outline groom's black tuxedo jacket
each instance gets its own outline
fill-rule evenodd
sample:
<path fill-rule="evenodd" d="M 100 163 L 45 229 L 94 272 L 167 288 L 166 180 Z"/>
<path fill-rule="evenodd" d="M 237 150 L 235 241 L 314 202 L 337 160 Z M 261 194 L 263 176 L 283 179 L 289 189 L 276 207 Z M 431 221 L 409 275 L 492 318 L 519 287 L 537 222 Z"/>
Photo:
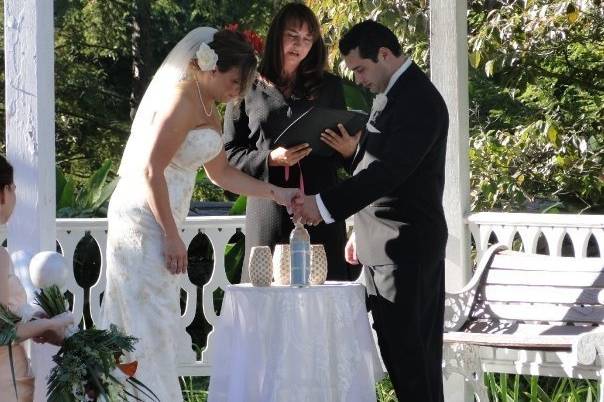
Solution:
<path fill-rule="evenodd" d="M 357 253 L 360 263 L 371 266 L 390 264 L 400 264 L 411 259 L 417 261 L 435 261 L 444 259 L 447 231 L 442 204 L 446 146 L 448 127 L 448 114 L 444 100 L 428 78 L 414 62 L 408 69 L 401 75 L 387 94 L 388 102 L 373 124 L 380 132 L 376 133 L 366 130 L 353 163 L 354 175 L 348 180 L 320 194 L 327 209 L 335 220 L 341 220 L 355 213 L 354 229 L 356 234 Z"/>

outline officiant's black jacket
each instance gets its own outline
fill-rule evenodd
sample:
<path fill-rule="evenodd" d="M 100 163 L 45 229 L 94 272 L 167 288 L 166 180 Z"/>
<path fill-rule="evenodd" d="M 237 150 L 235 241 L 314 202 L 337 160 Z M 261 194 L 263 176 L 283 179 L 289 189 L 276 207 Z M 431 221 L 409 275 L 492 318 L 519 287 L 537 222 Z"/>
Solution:
<path fill-rule="evenodd" d="M 322 200 L 334 219 L 342 220 L 356 213 L 354 225 L 357 247 L 357 255 L 361 263 L 371 266 L 399 264 L 410 259 L 436 261 L 444 259 L 447 231 L 442 204 L 448 119 L 448 114 L 444 100 L 427 77 L 416 64 L 412 63 L 396 82 L 388 93 L 388 103 L 373 124 L 381 133 L 366 132 L 353 162 L 355 167 L 354 176 L 348 180 L 321 193 Z"/>
<path fill-rule="evenodd" d="M 276 148 L 274 140 L 289 123 L 285 113 L 286 108 L 270 112 L 269 116 L 256 132 L 250 132 L 248 117 L 245 112 L 245 102 L 240 104 L 240 117 L 232 124 L 225 122 L 224 137 L 226 154 L 230 164 L 255 177 L 283 187 L 298 187 L 300 179 L 300 168 L 296 165 L 290 167 L 289 179 L 285 180 L 284 167 L 269 167 L 267 162 L 270 151 Z M 279 243 L 288 243 L 293 224 L 285 208 L 270 201 L 254 200 L 251 204 L 248 198 L 248 207 L 246 211 L 246 248 L 257 245 L 266 245 L 273 246 Z M 321 224 L 313 227 L 307 227 L 312 243 L 324 244 L 328 260 L 328 279 L 336 279 L 343 280 L 350 279 L 351 273 L 344 259 L 344 248 L 346 243 L 345 222 L 332 225 Z M 318 157 L 311 154 L 300 161 L 304 181 L 305 193 L 316 194 L 338 183 L 337 171 L 340 166 L 350 169 L 351 160 L 344 160 L 338 153 L 330 157 Z M 318 97 L 312 100 L 291 97 L 286 100 L 288 106 L 295 110 L 304 110 L 312 105 L 337 109 L 346 109 L 341 78 L 325 72 Z"/>

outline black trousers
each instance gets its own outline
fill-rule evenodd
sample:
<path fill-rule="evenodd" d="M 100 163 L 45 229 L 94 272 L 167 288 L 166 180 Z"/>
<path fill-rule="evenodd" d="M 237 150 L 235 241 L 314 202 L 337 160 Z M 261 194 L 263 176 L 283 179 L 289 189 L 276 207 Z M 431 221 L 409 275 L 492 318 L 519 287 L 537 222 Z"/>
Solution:
<path fill-rule="evenodd" d="M 368 304 L 373 316 L 373 326 L 377 334 L 381 355 L 399 401 L 412 402 L 443 402 L 442 360 L 444 312 L 444 260 L 418 262 L 413 260 L 395 265 L 385 265 L 369 267 L 377 295 L 368 295 Z"/>

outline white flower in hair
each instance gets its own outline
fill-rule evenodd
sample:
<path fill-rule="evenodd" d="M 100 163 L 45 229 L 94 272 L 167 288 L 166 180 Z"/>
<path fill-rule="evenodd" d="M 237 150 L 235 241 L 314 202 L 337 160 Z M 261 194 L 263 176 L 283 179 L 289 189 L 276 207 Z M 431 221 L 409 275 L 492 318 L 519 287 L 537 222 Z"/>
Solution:
<path fill-rule="evenodd" d="M 214 50 L 204 42 L 200 46 L 196 53 L 197 63 L 202 71 L 210 71 L 215 69 L 218 61 L 218 56 Z"/>

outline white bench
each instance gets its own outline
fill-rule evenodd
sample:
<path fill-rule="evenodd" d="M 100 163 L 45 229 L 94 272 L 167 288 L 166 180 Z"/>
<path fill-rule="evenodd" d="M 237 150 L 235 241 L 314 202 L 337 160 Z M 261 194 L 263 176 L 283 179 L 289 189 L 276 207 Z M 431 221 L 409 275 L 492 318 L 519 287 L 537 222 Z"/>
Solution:
<path fill-rule="evenodd" d="M 454 373 L 463 375 L 473 387 L 475 395 L 480 402 L 488 401 L 487 390 L 483 382 L 483 372 L 492 372 L 560 377 L 599 379 L 600 383 L 604 377 L 604 258 L 557 257 L 511 251 L 502 245 L 494 245 L 483 255 L 470 282 L 459 293 L 447 293 L 445 314 L 444 355 L 444 376 Z M 604 393 L 601 386 L 599 402 L 604 402 Z"/>

